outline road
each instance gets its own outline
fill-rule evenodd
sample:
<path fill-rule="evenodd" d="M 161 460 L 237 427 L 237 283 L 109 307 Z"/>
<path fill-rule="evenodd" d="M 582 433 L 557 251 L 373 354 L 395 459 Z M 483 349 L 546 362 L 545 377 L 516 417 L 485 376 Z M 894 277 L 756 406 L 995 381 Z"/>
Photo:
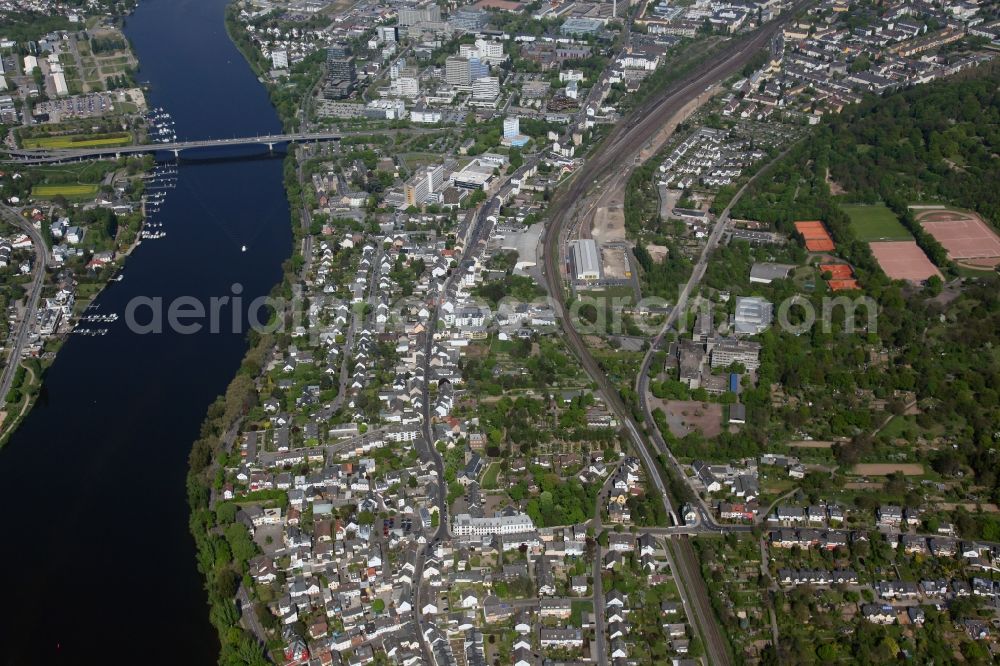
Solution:
<path fill-rule="evenodd" d="M 0 380 L 0 397 L 6 396 L 10 390 L 16 369 L 19 365 L 24 346 L 32 327 L 38 307 L 48 261 L 48 252 L 40 233 L 16 211 L 0 203 L 0 215 L 11 224 L 22 230 L 31 238 L 36 255 L 33 278 L 26 290 L 25 309 L 16 331 L 12 331 L 10 350 Z"/>
<path fill-rule="evenodd" d="M 729 221 L 731 210 L 753 183 L 759 178 L 769 172 L 770 168 L 788 153 L 792 146 L 788 146 L 785 150 L 756 172 L 737 192 L 717 219 L 690 277 L 679 295 L 677 303 L 670 311 L 662 327 L 651 343 L 637 376 L 635 388 L 651 440 L 659 453 L 663 455 L 680 479 L 688 478 L 667 445 L 653 417 L 649 396 L 650 367 L 655 353 L 661 349 L 667 332 L 675 326 L 680 316 L 686 309 L 688 300 L 704 276 L 712 253 L 716 249 Z M 718 524 L 712 511 L 693 486 L 691 495 L 696 503 L 700 521 L 708 527 L 714 529 L 729 529 L 733 526 Z"/>
<path fill-rule="evenodd" d="M 414 608 L 417 626 L 421 639 L 421 647 L 427 664 L 437 664 L 432 650 L 424 635 L 429 623 L 425 621 L 422 611 L 428 591 L 423 581 L 423 572 L 428 550 L 437 542 L 450 537 L 450 520 L 447 502 L 447 489 L 443 458 L 434 446 L 429 385 L 434 338 L 443 301 L 454 295 L 455 279 L 461 275 L 488 236 L 487 232 L 489 212 L 497 205 L 497 200 L 493 198 L 484 203 L 467 218 L 469 226 L 461 263 L 440 284 L 438 293 L 433 296 L 434 301 L 427 327 L 427 337 L 425 343 L 422 419 L 423 437 L 416 442 L 417 451 L 424 460 L 432 460 L 435 466 L 438 481 L 434 501 L 438 509 L 439 524 L 434 533 L 428 536 L 426 544 L 421 544 L 417 552 L 414 577 L 416 588 Z"/>
<path fill-rule="evenodd" d="M 244 585 L 241 583 L 238 590 L 236 600 L 239 606 L 240 612 L 240 621 L 253 635 L 267 656 L 267 662 L 271 661 L 267 651 L 267 644 L 268 640 L 266 631 L 261 624 L 254 609 L 254 606 Z"/>
<path fill-rule="evenodd" d="M 371 136 L 371 131 L 344 132 L 340 131 L 327 131 L 323 132 L 301 132 L 241 137 L 237 137 L 132 145 L 116 147 L 103 147 L 72 149 L 57 149 L 53 150 L 16 148 L 8 149 L 9 158 L 23 164 L 38 164 L 87 159 L 107 158 L 135 154 L 155 153 L 161 151 L 172 152 L 178 155 L 182 151 L 188 149 L 248 145 L 260 145 L 272 147 L 278 144 L 291 142 L 304 143 L 338 141 L 347 136 Z M 408 135 L 417 135 L 442 130 L 436 129 L 405 128 L 380 130 L 379 134 L 394 134 L 405 131 Z"/>
<path fill-rule="evenodd" d="M 603 589 L 603 562 L 599 543 L 595 548 L 592 570 L 593 586 L 593 604 L 595 620 L 595 639 L 598 663 L 603 666 L 608 664 L 608 654 L 605 615 L 605 597 Z M 618 468 L 617 464 L 613 469 L 609 469 L 608 477 L 602 485 L 596 499 L 593 519 L 591 523 L 596 538 L 602 530 L 602 511 L 607 498 L 608 490 L 616 475 Z"/>
<path fill-rule="evenodd" d="M 313 252 L 312 253 L 313 236 L 310 232 L 312 221 L 312 211 L 303 198 L 301 210 L 301 227 L 303 231 L 302 254 L 304 263 L 300 274 L 304 280 L 308 278 L 311 267 Z M 307 146 L 300 146 L 295 156 L 296 172 L 301 191 L 306 191 L 306 181 L 303 166 L 310 156 L 310 152 Z"/>

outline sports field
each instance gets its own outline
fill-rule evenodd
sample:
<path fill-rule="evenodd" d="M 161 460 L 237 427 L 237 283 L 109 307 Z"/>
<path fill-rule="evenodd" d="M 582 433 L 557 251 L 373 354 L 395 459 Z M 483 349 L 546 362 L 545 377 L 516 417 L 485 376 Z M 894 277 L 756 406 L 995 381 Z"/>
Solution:
<path fill-rule="evenodd" d="M 810 252 L 830 252 L 835 250 L 835 244 L 821 221 L 798 221 L 793 224 L 797 231 L 803 238 L 806 248 Z"/>
<path fill-rule="evenodd" d="M 35 148 L 56 150 L 60 149 L 116 147 L 131 145 L 131 136 L 127 132 L 95 137 L 87 135 L 67 135 L 44 137 L 26 138 L 22 141 L 24 148 Z"/>
<path fill-rule="evenodd" d="M 941 273 L 928 258 L 919 246 L 913 241 L 892 241 L 888 242 L 874 242 L 869 244 L 872 253 L 882 269 L 889 278 L 917 282 L 921 282 L 933 276 L 942 277 Z"/>
<path fill-rule="evenodd" d="M 894 213 L 884 205 L 841 205 L 841 209 L 850 217 L 852 229 L 857 239 L 863 242 L 878 241 L 911 240 L 912 236 L 900 222 Z"/>
<path fill-rule="evenodd" d="M 832 291 L 855 290 L 861 288 L 858 282 L 854 277 L 854 273 L 852 267 L 846 264 L 821 264 L 819 268 L 821 275 L 828 273 L 832 276 L 827 282 Z"/>
<path fill-rule="evenodd" d="M 956 260 L 965 260 L 985 266 L 994 266 L 1000 263 L 1000 236 L 975 213 L 947 209 L 945 210 L 922 210 L 917 215 L 917 220 L 925 230 L 933 236 L 947 251 L 949 258 Z"/>
<path fill-rule="evenodd" d="M 68 199 L 84 199 L 92 197 L 97 194 L 99 185 L 95 184 L 53 184 L 49 185 L 38 185 L 32 188 L 32 196 L 40 198 L 53 198 L 57 196 L 62 196 Z"/>

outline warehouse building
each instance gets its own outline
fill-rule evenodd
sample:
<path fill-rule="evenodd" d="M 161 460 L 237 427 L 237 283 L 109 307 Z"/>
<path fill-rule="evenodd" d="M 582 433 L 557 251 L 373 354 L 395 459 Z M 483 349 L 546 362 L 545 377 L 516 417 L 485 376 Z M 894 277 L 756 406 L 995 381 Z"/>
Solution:
<path fill-rule="evenodd" d="M 586 281 L 592 281 L 599 280 L 601 276 L 601 264 L 596 242 L 591 238 L 571 242 L 574 274 L 577 280 Z"/>
<path fill-rule="evenodd" d="M 786 279 L 790 273 L 794 269 L 793 265 L 763 262 L 753 263 L 749 277 L 750 283 L 756 283 L 769 284 L 773 281 L 779 279 Z"/>

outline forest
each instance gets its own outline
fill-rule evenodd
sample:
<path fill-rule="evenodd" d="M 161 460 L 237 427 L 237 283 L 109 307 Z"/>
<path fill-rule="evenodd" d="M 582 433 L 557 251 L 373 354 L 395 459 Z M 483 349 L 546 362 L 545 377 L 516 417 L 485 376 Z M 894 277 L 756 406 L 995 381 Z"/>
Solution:
<path fill-rule="evenodd" d="M 866 244 L 856 239 L 838 202 L 885 202 L 912 231 L 907 203 L 937 201 L 975 210 L 995 225 L 1000 218 L 1000 159 L 1000 67 L 990 64 L 944 81 L 866 101 L 825 122 L 776 166 L 767 180 L 755 184 L 734 209 L 734 217 L 762 220 L 793 236 L 793 220 L 822 219 L 837 243 L 838 254 L 851 263 L 866 294 L 877 301 L 877 326 L 867 328 L 865 307 L 855 310 L 855 331 L 845 333 L 842 324 L 849 311 L 835 308 L 831 330 L 816 327 L 801 336 L 774 328 L 764 334 L 758 386 L 742 393 L 750 415 L 748 428 L 706 444 L 695 437 L 674 444 L 680 455 L 710 446 L 722 457 L 751 454 L 802 429 L 817 437 L 847 437 L 850 441 L 836 451 L 842 465 L 881 454 L 870 434 L 882 419 L 899 409 L 898 395 L 915 391 L 919 412 L 915 421 L 936 442 L 924 460 L 941 474 L 972 473 L 993 500 L 1000 499 L 1000 479 L 994 454 L 1000 429 L 1000 283 L 996 273 L 951 281 L 949 292 L 941 295 L 939 284 L 921 288 L 887 279 L 875 262 Z M 754 286 L 777 302 L 792 291 L 788 281 L 776 281 L 766 287 Z M 774 407 L 770 386 L 775 383 L 796 400 Z M 738 247 L 718 251 L 745 268 L 748 258 Z M 889 401 L 886 413 L 874 411 L 859 394 Z M 807 297 L 818 308 L 826 291 L 821 282 Z M 708 281 L 721 281 L 731 272 L 722 267 L 709 271 Z M 944 255 L 925 245 L 931 260 L 947 264 Z M 846 189 L 846 194 L 831 195 L 829 178 Z"/>

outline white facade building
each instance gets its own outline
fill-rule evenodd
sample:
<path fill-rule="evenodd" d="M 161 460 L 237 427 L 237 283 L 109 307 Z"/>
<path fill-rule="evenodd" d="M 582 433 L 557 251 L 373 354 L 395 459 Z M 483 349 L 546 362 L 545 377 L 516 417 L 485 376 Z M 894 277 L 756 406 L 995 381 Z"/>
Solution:
<path fill-rule="evenodd" d="M 472 89 L 473 99 L 480 100 L 492 101 L 496 100 L 500 92 L 499 77 L 483 77 L 472 82 Z"/>
<path fill-rule="evenodd" d="M 457 514 L 454 519 L 452 530 L 455 536 L 481 536 L 524 533 L 534 529 L 534 523 L 527 514 L 518 513 L 510 516 L 496 515 L 492 517 L 474 518 L 469 514 Z"/>

